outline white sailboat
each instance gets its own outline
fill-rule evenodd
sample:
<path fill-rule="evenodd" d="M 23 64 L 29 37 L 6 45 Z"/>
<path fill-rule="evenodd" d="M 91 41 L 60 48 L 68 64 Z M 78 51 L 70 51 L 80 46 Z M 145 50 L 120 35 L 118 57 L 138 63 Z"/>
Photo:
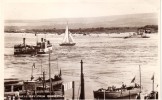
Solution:
<path fill-rule="evenodd" d="M 73 46 L 77 43 L 75 43 L 70 31 L 68 29 L 68 24 L 66 27 L 64 38 L 61 44 L 59 45 L 62 46 Z"/>

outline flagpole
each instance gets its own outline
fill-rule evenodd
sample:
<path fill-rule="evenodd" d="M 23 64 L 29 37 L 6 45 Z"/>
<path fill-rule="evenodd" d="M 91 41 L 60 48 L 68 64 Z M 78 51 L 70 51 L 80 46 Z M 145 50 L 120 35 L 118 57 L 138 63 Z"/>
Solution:
<path fill-rule="evenodd" d="M 154 78 L 153 80 L 153 92 L 154 90 Z"/>
<path fill-rule="evenodd" d="M 31 78 L 31 82 L 33 79 L 33 65 L 35 68 L 35 63 L 33 63 L 32 68 Z"/>
<path fill-rule="evenodd" d="M 51 74 L 51 70 L 50 59 L 50 55 L 51 55 L 49 51 L 49 74 L 50 86 L 50 90 L 49 88 L 50 92 L 50 100 L 51 100 L 51 96 L 52 86 Z"/>
<path fill-rule="evenodd" d="M 154 73 L 152 78 L 153 82 L 153 92 L 154 90 Z"/>

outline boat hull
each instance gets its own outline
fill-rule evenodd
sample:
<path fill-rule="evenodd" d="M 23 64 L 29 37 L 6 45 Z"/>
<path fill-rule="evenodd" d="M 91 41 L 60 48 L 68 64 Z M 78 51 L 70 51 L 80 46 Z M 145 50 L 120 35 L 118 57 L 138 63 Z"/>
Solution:
<path fill-rule="evenodd" d="M 115 91 L 107 91 L 109 92 L 105 91 L 107 92 L 101 91 L 93 91 L 94 95 L 94 98 L 99 99 L 105 99 L 103 98 L 108 99 L 130 99 L 128 98 L 132 99 L 136 99 L 136 98 L 138 94 L 139 92 L 140 94 L 140 89 L 138 88 L 130 90 Z"/>
<path fill-rule="evenodd" d="M 63 43 L 61 44 L 59 45 L 61 46 L 73 46 L 77 43 Z"/>
<path fill-rule="evenodd" d="M 151 38 L 148 36 L 143 36 L 139 35 L 141 36 L 128 36 L 124 37 L 124 39 L 131 38 Z"/>

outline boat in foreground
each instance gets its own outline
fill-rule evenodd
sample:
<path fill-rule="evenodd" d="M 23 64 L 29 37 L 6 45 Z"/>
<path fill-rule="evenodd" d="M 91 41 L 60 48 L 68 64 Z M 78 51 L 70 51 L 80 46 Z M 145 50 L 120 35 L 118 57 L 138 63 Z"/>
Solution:
<path fill-rule="evenodd" d="M 128 86 L 127 86 L 124 84 L 122 84 L 122 87 L 118 88 L 114 87 L 116 86 L 109 87 L 106 89 L 104 89 L 102 88 L 95 91 L 93 91 L 94 97 L 96 99 L 140 99 L 141 87 L 141 69 L 139 65 L 140 79 L 140 85 L 136 83 L 134 83 L 135 79 L 135 77 L 133 78 L 130 85 Z"/>
<path fill-rule="evenodd" d="M 94 98 L 99 99 L 136 99 L 140 92 L 140 86 L 135 86 L 137 87 L 132 87 L 118 88 L 109 87 L 108 89 L 100 89 L 96 91 L 93 91 L 94 97 Z"/>

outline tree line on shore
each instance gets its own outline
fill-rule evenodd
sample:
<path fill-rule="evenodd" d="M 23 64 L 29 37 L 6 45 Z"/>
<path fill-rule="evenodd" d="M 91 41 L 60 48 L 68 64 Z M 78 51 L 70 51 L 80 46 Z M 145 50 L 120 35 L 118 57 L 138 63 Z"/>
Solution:
<path fill-rule="evenodd" d="M 101 33 L 116 33 L 131 32 L 138 32 L 139 29 L 150 29 L 151 33 L 157 33 L 158 31 L 158 25 L 145 25 L 147 26 L 139 27 L 106 27 L 90 28 L 83 28 L 73 29 L 69 29 L 70 32 L 74 34 L 82 34 L 87 33 L 85 34 L 92 33 L 98 34 Z M 65 29 L 58 29 L 54 28 L 50 29 L 39 29 L 41 28 L 35 29 L 21 29 L 15 26 L 6 26 L 4 32 L 7 33 L 53 33 L 60 34 L 64 33 Z"/>

